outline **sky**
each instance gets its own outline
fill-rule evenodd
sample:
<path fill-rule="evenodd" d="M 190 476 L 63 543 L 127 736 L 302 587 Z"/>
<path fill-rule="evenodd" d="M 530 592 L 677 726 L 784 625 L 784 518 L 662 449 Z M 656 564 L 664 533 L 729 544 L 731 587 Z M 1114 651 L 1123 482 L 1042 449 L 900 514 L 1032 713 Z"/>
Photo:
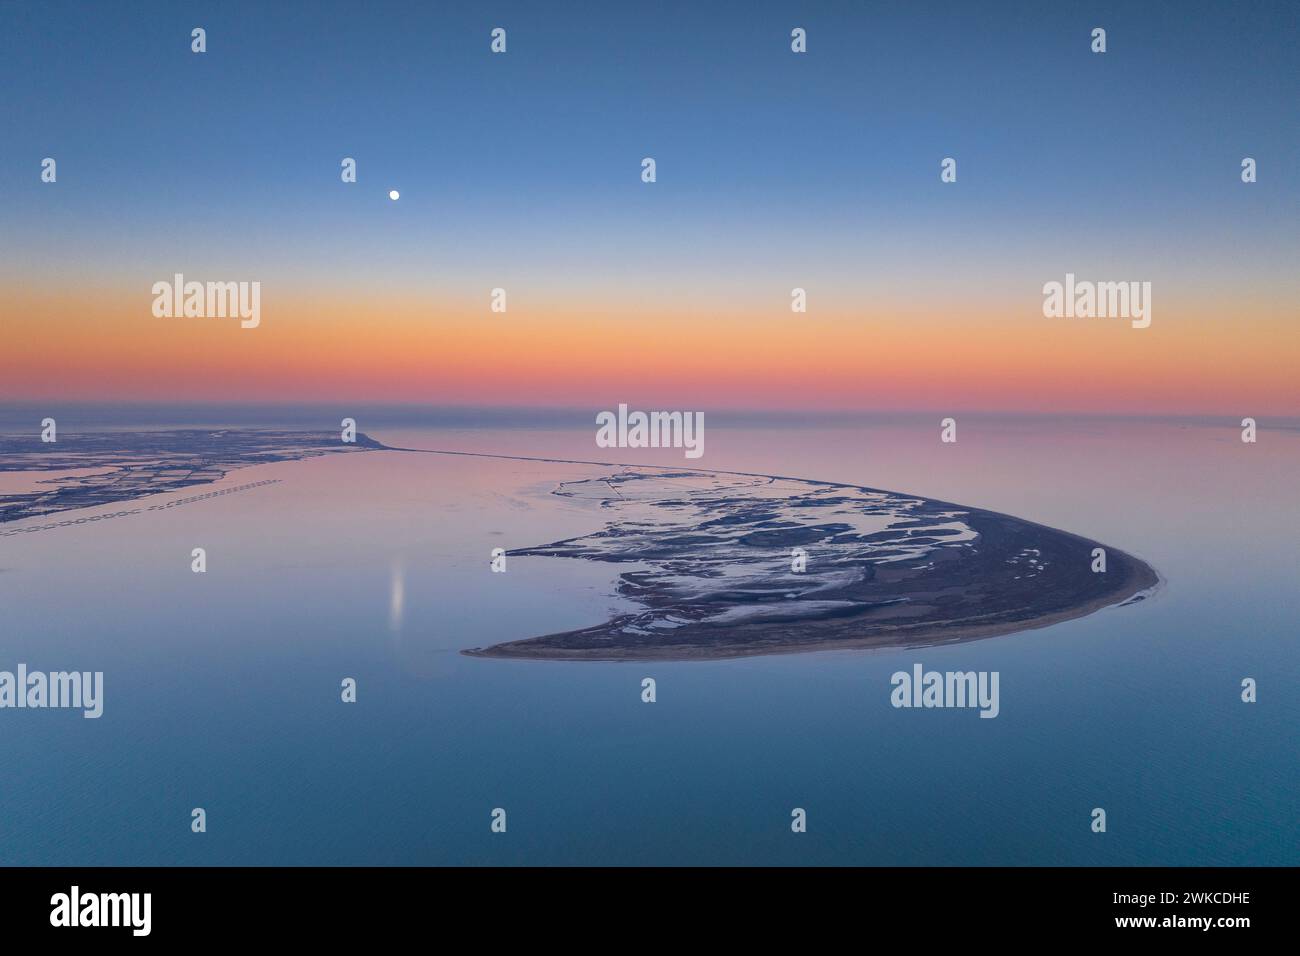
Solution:
<path fill-rule="evenodd" d="M 983 411 L 1300 416 L 1300 60 L 1296 3 L 578 3 L 0 3 L 0 401 L 318 401 L 714 409 Z M 1085 280 L 1152 282 L 1152 326 L 1136 330 L 1123 318 L 1045 319 L 1042 286 L 1070 272 Z M 261 282 L 261 321 L 153 316 L 151 286 L 178 273 L 192 280 Z M 808 53 L 790 52 L 792 28 L 806 28 Z M 507 30 L 507 52 L 489 52 L 492 28 Z M 507 290 L 507 313 L 490 311 L 491 289 Z M 807 290 L 808 312 L 790 311 L 792 288 Z M 342 158 L 357 160 L 357 183 L 340 181 Z M 957 159 L 957 182 L 939 181 L 943 158 Z M 1091 53 L 1091 30 L 1107 29 L 1107 52 Z M 207 30 L 207 52 L 191 53 L 192 28 Z M 41 182 L 43 158 L 57 159 L 57 183 Z M 1258 182 L 1240 181 L 1245 156 L 1257 160 Z M 657 182 L 641 182 L 642 158 L 655 158 Z"/>

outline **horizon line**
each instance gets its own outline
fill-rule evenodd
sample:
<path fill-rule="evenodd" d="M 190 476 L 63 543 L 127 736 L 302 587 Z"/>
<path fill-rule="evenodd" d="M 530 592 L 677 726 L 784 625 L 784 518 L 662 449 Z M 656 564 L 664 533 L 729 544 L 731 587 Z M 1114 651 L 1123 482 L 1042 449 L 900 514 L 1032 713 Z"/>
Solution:
<path fill-rule="evenodd" d="M 109 400 L 76 398 L 52 401 L 36 399 L 3 399 L 6 407 L 0 414 L 0 421 L 8 421 L 17 410 L 70 413 L 87 418 L 101 417 L 102 413 L 145 413 L 158 422 L 168 420 L 157 415 L 165 410 L 174 422 L 187 413 L 219 414 L 223 412 L 243 414 L 266 413 L 362 412 L 400 417 L 424 414 L 463 417 L 478 415 L 485 416 L 484 425 L 500 425 L 506 417 L 533 422 L 575 420 L 606 410 L 605 406 L 564 404 L 542 405 L 336 400 L 289 401 L 279 400 L 196 400 L 173 402 L 124 399 Z M 1239 427 L 1242 417 L 1271 420 L 1271 427 L 1300 427 L 1300 414 L 1241 411 L 1156 412 L 1070 409 L 1052 411 L 990 408 L 764 408 L 749 406 L 717 406 L 689 409 L 722 417 L 738 424 L 747 421 L 779 422 L 913 419 L 925 416 L 1044 420 L 1101 420 L 1211 424 Z M 645 405 L 650 410 L 663 410 L 644 403 L 616 402 L 608 407 Z"/>

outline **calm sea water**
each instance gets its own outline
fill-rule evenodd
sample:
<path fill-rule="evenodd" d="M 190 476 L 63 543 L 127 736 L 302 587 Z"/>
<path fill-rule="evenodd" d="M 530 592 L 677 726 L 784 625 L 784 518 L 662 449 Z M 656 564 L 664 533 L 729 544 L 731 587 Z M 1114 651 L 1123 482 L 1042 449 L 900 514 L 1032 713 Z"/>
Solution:
<path fill-rule="evenodd" d="M 489 573 L 489 550 L 534 545 L 599 527 L 592 506 L 548 494 L 558 481 L 595 474 L 589 466 L 386 451 L 240 469 L 217 488 L 275 477 L 281 482 L 169 510 L 0 539 L 0 667 L 105 672 L 104 717 L 87 721 L 74 711 L 0 711 L 0 862 L 7 864 L 1300 864 L 1296 594 L 1300 433 L 1266 429 L 1248 446 L 1229 425 L 989 419 L 962 423 L 957 445 L 940 445 L 937 423 L 709 428 L 704 459 L 688 463 L 678 451 L 598 451 L 592 429 L 360 427 L 383 442 L 410 447 L 709 467 L 866 484 L 1001 511 L 1095 538 L 1145 558 L 1166 580 L 1156 599 L 1052 627 L 953 647 L 894 652 L 837 652 L 710 663 L 555 663 L 468 659 L 458 650 L 596 623 L 621 604 L 611 595 L 616 568 L 568 560 L 511 558 L 507 575 Z M 1001 716 L 987 721 L 970 710 L 896 710 L 889 705 L 889 675 L 918 661 L 930 669 L 1000 671 Z M 1259 703 L 1240 702 L 1241 678 L 1258 679 Z M 190 573 L 190 549 L 207 548 L 208 573 Z M 357 678 L 358 703 L 340 703 L 342 678 Z M 808 833 L 790 832 L 791 808 L 807 809 Z M 640 702 L 642 677 L 657 678 L 658 702 Z M 208 832 L 190 832 L 191 808 L 206 808 Z M 1108 833 L 1090 832 L 1092 808 L 1107 810 Z M 507 833 L 489 832 L 494 807 L 507 809 Z"/>

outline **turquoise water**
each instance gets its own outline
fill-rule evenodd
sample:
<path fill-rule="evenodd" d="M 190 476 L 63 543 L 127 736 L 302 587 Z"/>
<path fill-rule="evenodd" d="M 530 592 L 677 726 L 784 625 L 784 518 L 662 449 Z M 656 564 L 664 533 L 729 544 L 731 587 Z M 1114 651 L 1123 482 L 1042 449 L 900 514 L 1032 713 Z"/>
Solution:
<path fill-rule="evenodd" d="M 380 452 L 242 468 L 215 487 L 276 478 L 279 483 L 172 509 L 0 539 L 0 668 L 103 670 L 104 717 L 90 721 L 71 711 L 0 710 L 0 862 L 7 864 L 673 864 L 1295 864 L 1300 862 L 1296 600 L 1300 434 L 1264 427 L 1257 445 L 1243 445 L 1230 421 L 1221 425 L 986 419 L 962 423 L 957 445 L 940 445 L 937 420 L 812 427 L 710 426 L 705 459 L 688 463 L 674 450 L 617 453 L 617 460 L 760 472 L 864 484 L 1001 511 L 1095 538 L 1145 558 L 1166 582 L 1154 599 L 1039 630 L 950 647 L 884 652 L 836 652 L 717 662 L 607 664 L 471 660 L 458 650 L 596 623 L 623 604 L 611 594 L 616 568 L 569 560 L 512 557 L 506 575 L 489 572 L 488 552 L 590 532 L 602 521 L 588 506 L 548 494 L 556 483 L 599 473 L 584 465 Z M 606 460 L 590 429 L 366 427 L 366 433 L 395 446 Z M 989 721 L 968 710 L 896 710 L 889 705 L 890 675 L 919 661 L 928 669 L 1000 671 L 1001 715 Z M 190 549 L 207 548 L 208 573 L 190 573 Z M 1259 703 L 1240 702 L 1241 678 L 1258 680 Z M 340 703 L 342 678 L 357 678 L 358 703 Z M 807 809 L 808 833 L 790 832 L 793 807 Z M 191 808 L 207 810 L 207 833 L 190 832 Z M 640 702 L 644 676 L 657 679 L 657 703 Z M 1107 810 L 1107 833 L 1090 832 L 1092 808 Z M 507 810 L 507 833 L 492 834 L 490 812 Z"/>

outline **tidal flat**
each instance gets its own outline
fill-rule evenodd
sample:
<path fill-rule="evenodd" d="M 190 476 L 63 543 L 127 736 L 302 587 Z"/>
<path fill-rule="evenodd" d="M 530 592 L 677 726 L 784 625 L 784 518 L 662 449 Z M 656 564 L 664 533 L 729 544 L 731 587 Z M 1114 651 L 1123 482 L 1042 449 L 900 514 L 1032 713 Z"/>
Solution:
<path fill-rule="evenodd" d="M 1293 630 L 1296 434 L 1280 431 L 1252 447 L 1232 427 L 998 419 L 971 422 L 956 446 L 909 422 L 712 430 L 706 465 L 659 453 L 593 449 L 590 428 L 390 425 L 362 413 L 365 434 L 386 446 L 243 466 L 212 483 L 0 525 L 0 536 L 67 520 L 81 523 L 0 538 L 0 606 L 4 607 L 5 667 L 105 673 L 106 701 L 101 720 L 59 710 L 6 709 L 0 761 L 16 769 L 2 799 L 10 830 L 0 857 L 8 865 L 758 864 L 1022 865 L 1293 865 L 1297 783 L 1294 750 L 1296 650 Z M 467 656 L 461 652 L 588 628 L 651 608 L 621 592 L 623 574 L 674 570 L 660 564 L 521 554 L 615 530 L 643 533 L 626 519 L 697 525 L 708 497 L 828 500 L 795 513 L 874 507 L 864 484 L 961 513 L 974 506 L 1103 543 L 1111 577 L 1119 549 L 1161 572 L 1156 595 L 1033 630 L 1016 621 L 1001 637 L 872 648 L 653 661 Z M 894 708 L 892 674 L 928 671 L 1000 674 L 998 719 L 959 709 Z M 781 544 L 761 528 L 737 577 L 831 578 L 837 546 Z M 925 527 L 885 527 L 890 515 L 826 515 L 808 524 L 845 523 L 863 537 L 887 531 L 982 547 L 965 531 L 931 513 Z M 340 411 L 300 420 L 267 413 L 262 431 L 316 432 L 335 449 Z M 169 430 L 252 422 L 218 415 L 121 420 L 114 431 Z M 76 432 L 112 424 L 63 414 L 56 453 L 71 453 Z M 703 550 L 683 552 L 702 592 L 721 578 Z M 220 824 L 221 840 L 195 839 L 187 815 L 200 805 Z M 1102 840 L 1088 829 L 1087 809 L 1101 805 L 1124 825 Z M 487 809 L 509 807 L 512 839 L 488 836 Z M 790 839 L 789 809 L 810 808 L 807 840 Z M 746 615 L 783 602 L 725 599 Z M 1241 702 L 1242 678 L 1259 680 L 1260 704 Z M 1042 561 L 1030 552 L 1009 572 L 1012 583 Z M 357 679 L 357 704 L 340 702 L 342 678 Z M 877 577 L 907 568 L 903 554 L 877 565 Z M 508 573 L 490 573 L 494 549 L 508 552 Z M 193 573 L 192 548 L 207 549 L 208 572 Z M 793 547 L 807 551 L 806 573 L 791 572 Z M 656 678 L 658 702 L 643 702 L 643 678 Z M 899 546 L 925 565 L 923 539 Z M 36 432 L 32 413 L 6 430 Z"/>
<path fill-rule="evenodd" d="M 1159 576 L 1148 564 L 1114 547 L 1008 515 L 888 491 L 811 480 L 714 472 L 629 469 L 607 476 L 562 484 L 554 494 L 596 500 L 607 524 L 589 535 L 509 552 L 518 556 L 564 558 L 635 566 L 620 575 L 617 592 L 640 608 L 594 626 L 464 651 L 471 656 L 571 660 L 691 660 L 836 649 L 918 646 L 974 640 L 1049 625 L 1143 597 L 1159 584 Z"/>
<path fill-rule="evenodd" d="M 1120 549 L 1013 516 L 891 491 L 810 479 L 730 472 L 569 461 L 610 468 L 609 474 L 559 483 L 552 495 L 593 506 L 604 525 L 576 538 L 509 550 L 508 555 L 622 564 L 615 592 L 635 609 L 615 614 L 601 624 L 463 650 L 469 657 L 582 660 L 693 660 L 839 649 L 922 646 L 986 638 L 1058 623 L 1146 596 L 1161 580 L 1148 564 Z M 0 523 L 124 502 L 219 481 L 232 471 L 254 465 L 363 451 L 451 454 L 429 449 L 392 448 L 361 433 L 348 443 L 332 432 L 221 428 L 87 433 L 46 444 L 29 435 L 0 438 L 0 468 L 27 483 L 18 493 L 0 496 Z M 539 460 L 505 455 L 482 455 L 503 460 Z M 63 525 L 59 524 L 23 528 L 24 533 Z M 203 500 L 203 495 L 158 507 Z"/>

